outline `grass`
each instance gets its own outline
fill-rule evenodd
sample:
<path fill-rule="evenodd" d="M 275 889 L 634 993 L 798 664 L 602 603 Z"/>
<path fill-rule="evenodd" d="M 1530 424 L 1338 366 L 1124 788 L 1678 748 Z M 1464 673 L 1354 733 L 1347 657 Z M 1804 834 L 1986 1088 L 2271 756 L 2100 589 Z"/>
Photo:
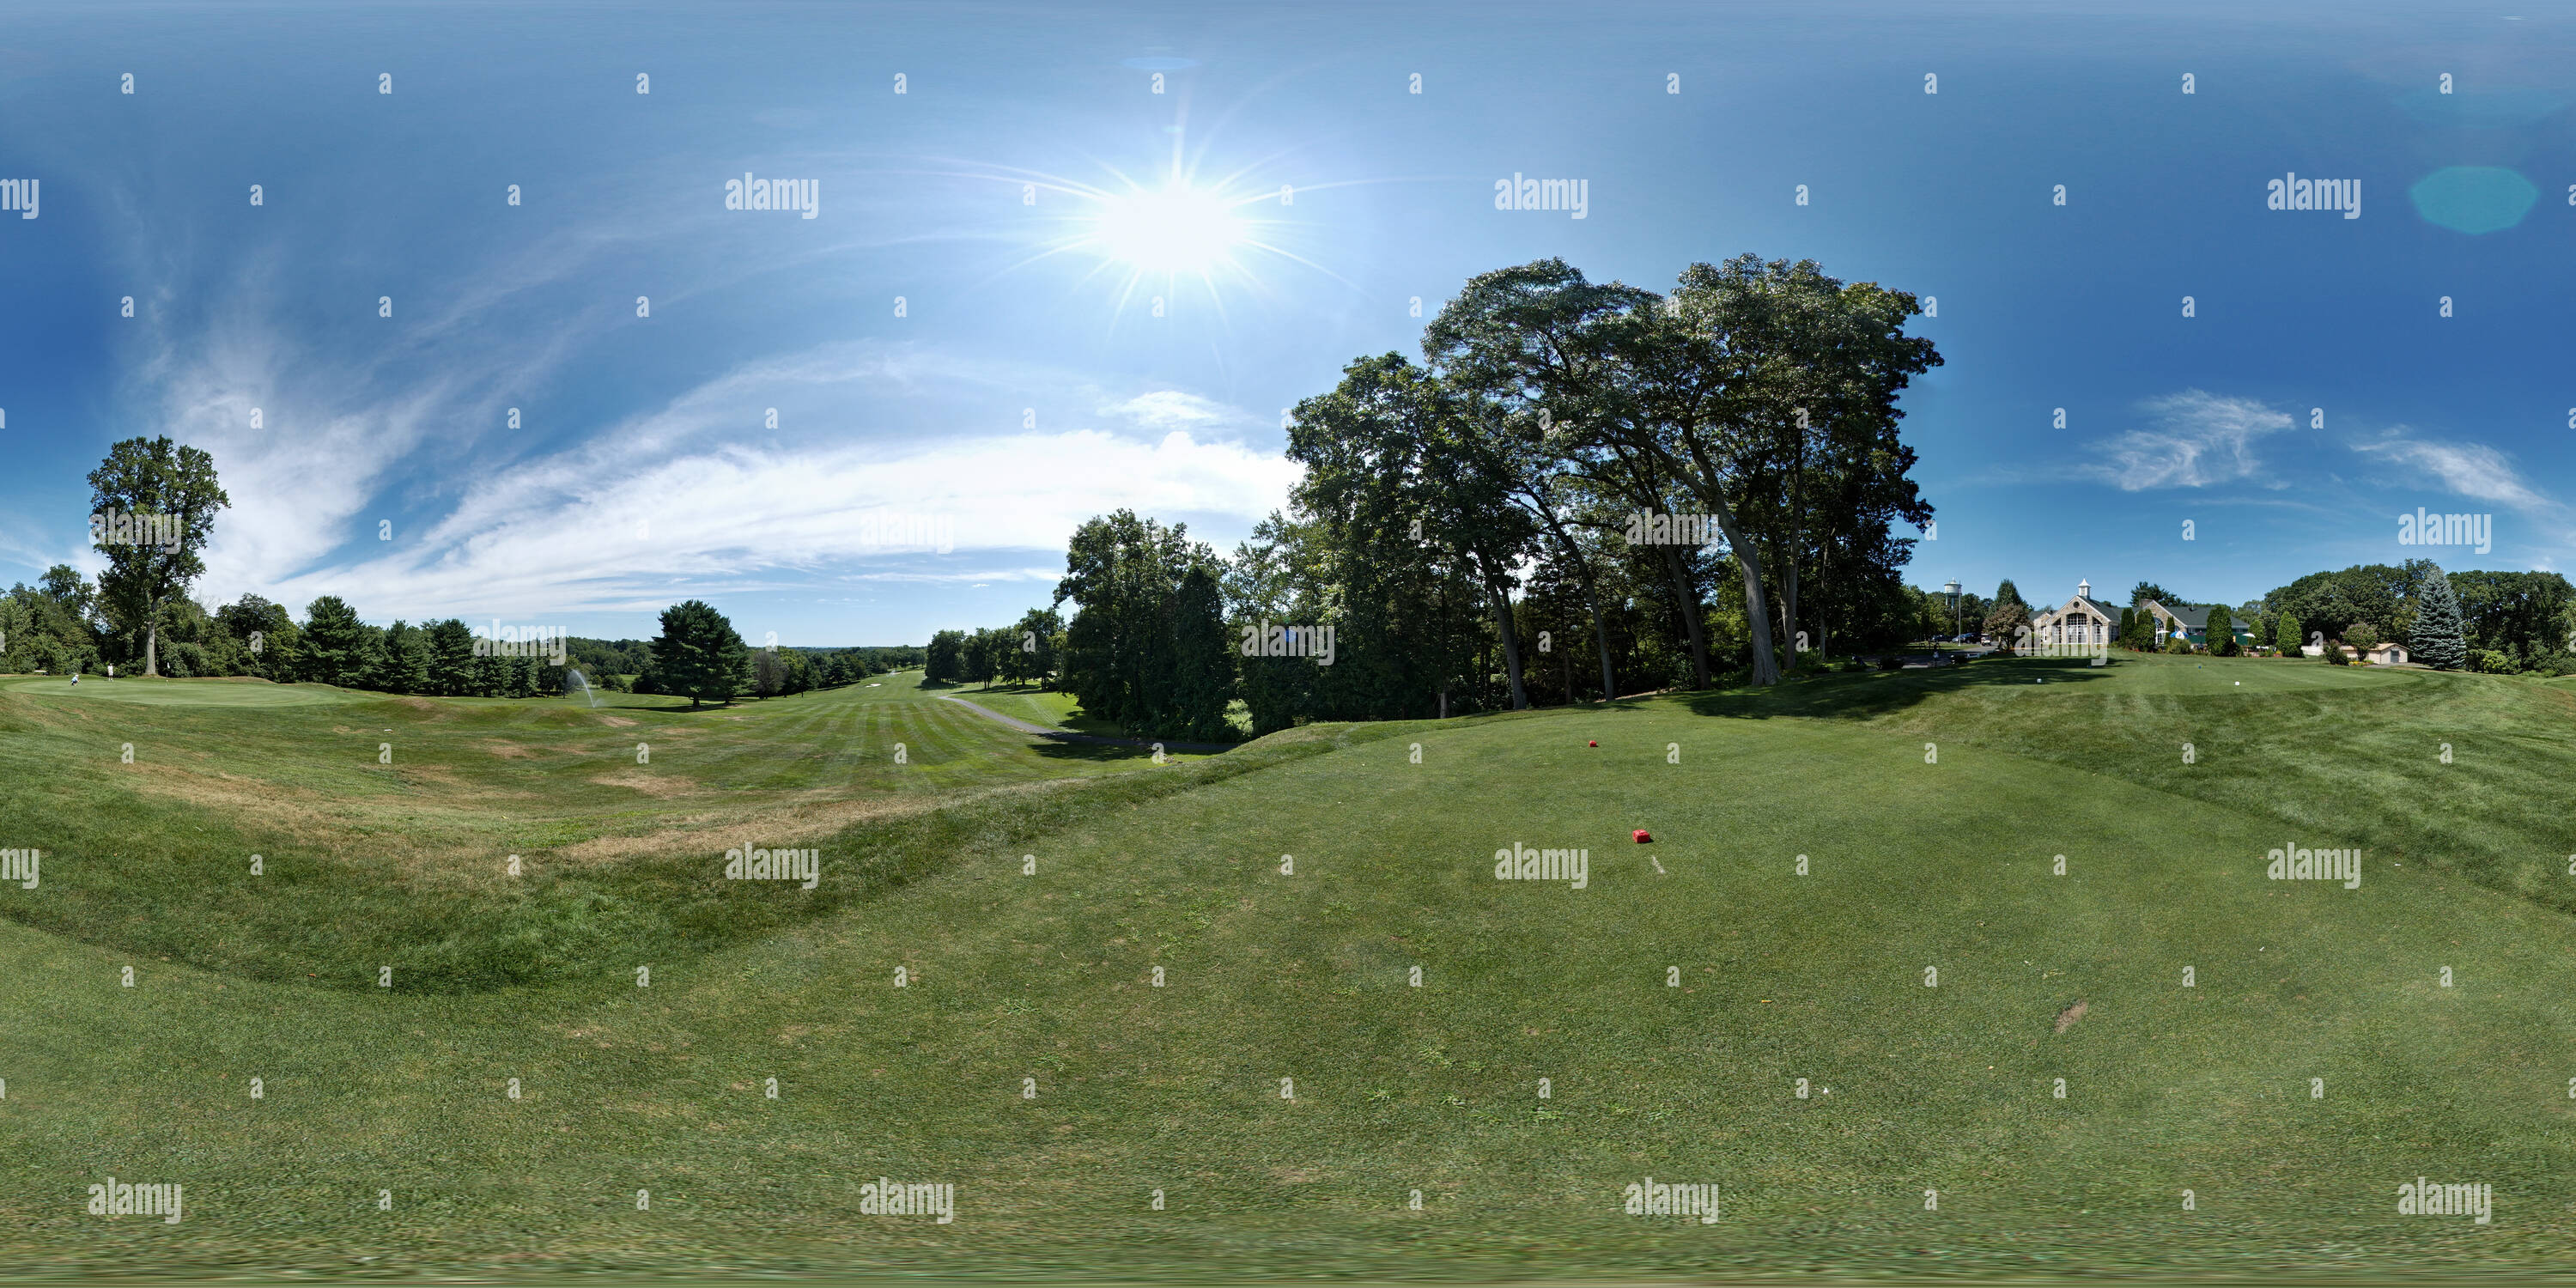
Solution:
<path fill-rule="evenodd" d="M 258 680 L 236 678 L 198 681 L 151 678 L 105 679 L 93 676 L 78 686 L 69 678 L 19 680 L 10 687 L 23 696 L 163 705 L 267 708 L 316 705 L 337 705 L 366 701 L 367 695 L 323 685 L 277 685 Z"/>
<path fill-rule="evenodd" d="M 1001 684 L 989 689 L 966 684 L 949 691 L 954 696 L 1007 716 L 1059 730 L 1113 737 L 1128 736 L 1123 726 L 1088 715 L 1070 693 L 1045 690 L 1034 684 Z"/>
<path fill-rule="evenodd" d="M 1033 683 L 998 684 L 989 689 L 976 685 L 961 685 L 948 691 L 954 696 L 1001 714 L 1056 730 L 1107 737 L 1137 737 L 1122 724 L 1090 714 L 1071 693 L 1045 690 Z M 1252 719 L 1246 705 L 1239 698 L 1230 703 L 1225 717 L 1235 729 L 1234 738 L 1249 738 Z"/>
<path fill-rule="evenodd" d="M 691 712 L 683 700 L 622 695 L 595 709 L 578 700 L 396 699 L 317 686 L 213 681 L 116 682 L 102 686 L 0 681 L 0 774 L 33 786 L 0 805 L 0 836 L 59 857 L 41 898 L 0 910 L 47 930 L 266 980 L 313 979 L 343 989 L 373 988 L 379 966 L 392 965 L 396 991 L 456 992 L 603 974 L 630 953 L 700 949 L 770 928 L 798 908 L 878 895 L 888 881 L 840 881 L 819 898 L 707 876 L 727 848 L 822 846 L 885 875 L 916 871 L 968 816 L 989 836 L 1010 835 L 1020 789 L 1149 766 L 1149 754 L 1124 748 L 1055 745 L 931 698 L 909 672 L 866 687 Z"/>
<path fill-rule="evenodd" d="M 403 735 L 457 776 L 356 799 L 468 837 L 487 812 L 588 828 L 637 810 L 640 845 L 582 861 L 636 915 L 713 928 L 645 944 L 560 940 L 596 966 L 511 985 L 375 990 L 370 957 L 462 874 L 394 881 L 323 841 L 302 884 L 239 889 L 183 866 L 158 902 L 82 876 L 114 846 L 49 845 L 40 889 L 0 888 L 0 971 L 13 1005 L 0 1045 L 0 1264 L 63 1273 L 146 1269 L 796 1271 L 1155 1275 L 2319 1274 L 2554 1267 L 2574 1222 L 2576 938 L 2563 893 L 2576 836 L 2557 803 L 2576 776 L 2576 693 L 2520 680 L 2220 659 L 2125 657 L 2106 669 L 2022 659 L 1448 722 L 1304 728 L 1191 764 L 1048 757 L 996 724 L 905 691 L 846 690 L 757 705 L 732 726 L 621 707 L 610 729 L 526 704 L 433 703 Z M 112 754 L 118 740 L 273 784 L 311 775 L 333 799 L 386 775 L 336 763 L 382 730 L 327 731 L 385 708 L 83 707 L 77 699 L 0 687 L 0 773 L 40 787 L 0 806 L 9 845 L 160 820 L 159 845 L 262 826 L 255 794 L 178 808 Z M 911 812 L 811 833 L 859 892 L 801 903 L 743 883 L 684 882 L 719 864 L 703 844 L 666 856 L 653 831 L 728 808 L 723 792 L 621 801 L 591 782 L 649 719 L 694 781 L 738 781 L 753 810 L 891 801 Z M 311 979 L 264 967 L 279 953 L 341 954 L 328 939 L 284 938 L 227 958 L 202 908 L 259 931 L 258 905 L 342 899 L 368 888 L 385 934 Z M 187 1183 L 185 1225 L 84 1216 L 81 1187 L 106 1176 Z M 1713 1226 L 1622 1215 L 1619 1187 L 1644 1177 L 1719 1183 L 1726 1215 Z M 2395 1185 L 2418 1175 L 2494 1185 L 2496 1223 L 2395 1215 Z M 858 1185 L 878 1176 L 956 1184 L 957 1223 L 857 1215 Z M 2361 888 L 2262 880 L 2264 851 L 2287 841 L 2364 850 Z M 1589 850 L 1588 887 L 1493 879 L 1493 851 L 1515 844 Z M 879 726 L 918 737 L 940 779 L 832 757 L 836 735 L 880 739 Z M 469 774 L 472 751 L 487 741 L 563 748 L 552 762 Z M 460 796 L 543 782 L 531 802 Z"/>

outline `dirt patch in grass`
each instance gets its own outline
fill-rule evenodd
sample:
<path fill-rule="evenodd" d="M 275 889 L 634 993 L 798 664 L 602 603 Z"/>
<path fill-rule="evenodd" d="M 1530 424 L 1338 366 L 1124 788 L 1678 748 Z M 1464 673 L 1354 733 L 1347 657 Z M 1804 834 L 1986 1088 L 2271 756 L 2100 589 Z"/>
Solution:
<path fill-rule="evenodd" d="M 2088 1002 L 2080 1000 L 2060 1012 L 2055 1019 L 2054 1032 L 2061 1035 L 2084 1017 L 2088 1009 Z"/>
<path fill-rule="evenodd" d="M 628 860 L 698 850 L 718 851 L 741 843 L 747 834 L 755 844 L 796 845 L 823 840 L 852 824 L 871 819 L 934 808 L 936 802 L 922 798 L 876 797 L 861 800 L 843 799 L 772 802 L 670 817 L 664 826 L 649 832 L 597 837 L 562 848 L 552 855 L 558 861 L 585 866 L 611 864 Z M 644 784 L 621 782 L 614 778 L 589 780 L 643 788 Z M 827 852 L 823 857 L 828 864 L 835 856 Z"/>
<path fill-rule="evenodd" d="M 330 807 L 338 803 L 330 796 L 262 779 L 221 773 L 204 773 L 159 764 L 139 767 L 136 783 L 143 790 L 275 828 L 301 840 L 320 842 L 347 836 L 350 830 Z"/>
<path fill-rule="evenodd" d="M 612 727 L 630 727 L 638 724 L 636 720 L 628 718 L 613 716 L 600 716 L 601 722 Z"/>
<path fill-rule="evenodd" d="M 478 745 L 492 754 L 503 759 L 534 758 L 539 754 L 534 750 L 521 745 L 497 739 L 484 740 Z"/>
<path fill-rule="evenodd" d="M 371 791 L 361 795 L 322 792 L 261 778 L 151 764 L 132 767 L 135 788 L 143 793 L 214 813 L 232 826 L 255 832 L 272 832 L 293 843 L 324 849 L 359 850 L 430 870 L 438 870 L 475 821 L 488 819 L 493 801 L 531 799 L 532 793 L 504 792 L 476 786 L 437 766 L 366 767 L 393 775 L 399 786 L 392 795 Z"/>
<path fill-rule="evenodd" d="M 476 784 L 458 774 L 455 770 L 443 766 L 415 765 L 397 765 L 399 780 L 409 786 L 436 786 L 444 799 L 462 796 L 484 801 L 537 799 L 539 793 L 504 790 Z"/>
<path fill-rule="evenodd" d="M 695 793 L 700 785 L 691 779 L 671 775 L 646 773 L 633 770 L 623 770 L 617 773 L 588 779 L 593 784 L 630 789 L 658 799 L 663 799 Z"/>

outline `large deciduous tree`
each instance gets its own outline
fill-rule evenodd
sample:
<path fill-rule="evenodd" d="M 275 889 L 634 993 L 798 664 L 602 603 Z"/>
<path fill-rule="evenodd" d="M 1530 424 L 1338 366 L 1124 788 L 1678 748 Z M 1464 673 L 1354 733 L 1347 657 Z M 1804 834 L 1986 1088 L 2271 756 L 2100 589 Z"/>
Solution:
<path fill-rule="evenodd" d="M 1055 591 L 1054 603 L 1075 602 L 1076 610 L 1064 632 L 1063 685 L 1088 712 L 1146 735 L 1213 740 L 1229 737 L 1226 709 L 1234 686 L 1217 579 L 1221 571 L 1214 553 L 1203 543 L 1188 541 L 1185 525 L 1166 526 L 1125 509 L 1084 522 L 1069 541 L 1066 574 Z"/>
<path fill-rule="evenodd" d="M 1804 624 L 1815 626 L 1815 648 L 1827 647 L 1831 615 L 1801 612 L 1802 588 L 1812 568 L 1819 588 L 1849 602 L 1898 588 L 1897 575 L 1914 542 L 1892 533 L 1897 520 L 1922 528 L 1933 515 L 1909 476 L 1916 455 L 1899 437 L 1898 399 L 1913 377 L 1943 362 L 1929 340 L 1903 334 L 1907 319 L 1921 312 L 1914 296 L 1868 283 L 1846 284 L 1825 274 L 1813 261 L 1766 261 L 1743 254 L 1719 266 L 1692 265 L 1672 295 L 1671 314 L 1693 324 L 1729 366 L 1731 433 L 1743 502 L 1738 512 L 1768 552 L 1780 629 L 1792 639 Z"/>
<path fill-rule="evenodd" d="M 1755 684 L 1778 682 L 1769 562 L 1780 564 L 1777 629 L 1795 633 L 1802 568 L 1834 565 L 1848 597 L 1886 600 L 1851 613 L 1853 620 L 1880 619 L 1904 594 L 1895 572 L 1911 542 L 1891 536 L 1890 520 L 1930 521 L 1907 475 L 1914 454 L 1897 439 L 1895 399 L 1912 376 L 1941 361 L 1927 341 L 1901 333 L 1906 318 L 1919 311 L 1911 295 L 1828 278 L 1811 262 L 1764 261 L 1750 255 L 1686 269 L 1670 298 L 1617 283 L 1595 284 L 1558 259 L 1479 275 L 1425 332 L 1424 348 L 1444 379 L 1543 423 L 1547 446 L 1611 494 L 1647 510 L 1689 501 L 1716 523 L 1743 581 Z"/>
<path fill-rule="evenodd" d="M 1011 631 L 1011 647 L 1018 657 L 1015 674 L 1037 679 L 1042 689 L 1054 688 L 1053 680 L 1064 624 L 1060 614 L 1052 608 L 1042 609 L 1033 608 L 1027 611 Z"/>
<path fill-rule="evenodd" d="M 744 685 L 749 665 L 749 650 L 727 618 L 711 606 L 694 598 L 666 609 L 660 615 L 661 633 L 651 646 L 656 676 L 664 692 L 689 697 L 693 711 L 705 701 L 728 703 Z"/>
<path fill-rule="evenodd" d="M 1668 494 L 1655 475 L 1652 459 L 1618 441 L 1577 435 L 1579 408 L 1597 403 L 1600 386 L 1617 374 L 1604 323 L 1628 310 L 1651 307 L 1652 294 L 1617 284 L 1595 285 L 1560 260 L 1548 260 L 1474 277 L 1424 331 L 1423 353 L 1464 405 L 1468 426 L 1459 440 L 1500 483 L 1499 492 L 1524 512 L 1579 589 L 1591 618 L 1604 698 L 1616 696 L 1608 629 L 1598 577 L 1571 530 L 1574 479 L 1644 510 L 1665 510 Z M 1701 685 L 1707 684 L 1705 649 L 1694 612 L 1690 624 Z"/>
<path fill-rule="evenodd" d="M 179 445 L 166 435 L 152 439 L 137 437 L 116 443 L 100 466 L 91 472 L 94 545 L 108 562 L 99 579 L 109 611 L 125 629 L 142 635 L 146 676 L 157 676 L 160 626 L 169 604 L 205 571 L 200 553 L 210 536 L 215 512 L 230 505 L 210 455 L 200 448 Z"/>
<path fill-rule="evenodd" d="M 1331 513 L 1358 504 L 1425 550 L 1436 550 L 1470 571 L 1498 633 L 1513 708 L 1528 706 L 1518 631 L 1509 607 L 1519 567 L 1532 551 L 1537 524 L 1513 495 L 1523 461 L 1507 442 L 1508 431 L 1481 425 L 1466 400 L 1425 369 L 1393 353 L 1350 363 L 1334 392 L 1299 404 L 1286 453 L 1309 468 L 1301 491 L 1313 508 Z"/>
<path fill-rule="evenodd" d="M 925 651 L 923 684 L 954 684 L 962 677 L 966 665 L 965 650 L 966 632 L 957 629 L 934 632 Z"/>

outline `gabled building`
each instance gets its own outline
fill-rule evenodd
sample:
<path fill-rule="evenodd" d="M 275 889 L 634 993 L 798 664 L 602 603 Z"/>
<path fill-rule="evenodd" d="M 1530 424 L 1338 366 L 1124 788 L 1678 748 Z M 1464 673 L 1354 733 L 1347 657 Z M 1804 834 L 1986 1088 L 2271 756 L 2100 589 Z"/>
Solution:
<path fill-rule="evenodd" d="M 2035 614 L 2030 625 L 2035 644 L 2050 648 L 2083 647 L 2106 647 L 2116 639 L 2121 609 L 2093 598 L 2089 580 L 2080 581 L 2075 596 L 2061 605 Z"/>
<path fill-rule="evenodd" d="M 2088 580 L 2079 582 L 2076 595 L 2063 604 L 2034 614 L 2031 639 L 2039 646 L 2053 648 L 2092 648 L 2116 643 L 2122 608 L 2094 597 Z M 2213 605 L 2166 605 L 2150 599 L 2134 611 L 2151 619 L 2153 647 L 2161 650 L 2170 638 L 2180 636 L 2196 646 L 2206 646 L 2208 619 Z M 2241 622 L 2234 627 L 2238 643 L 2250 646 L 2255 642 L 2250 628 Z"/>
<path fill-rule="evenodd" d="M 2174 635 L 2180 635 L 2195 646 L 2206 647 L 2208 619 L 2214 605 L 2166 605 L 2150 599 L 2139 610 L 2150 614 L 2154 623 L 2152 635 L 2155 647 L 2161 649 Z M 2234 636 L 2240 645 L 2250 647 L 2256 643 L 2252 630 L 2246 623 L 2232 623 Z"/>

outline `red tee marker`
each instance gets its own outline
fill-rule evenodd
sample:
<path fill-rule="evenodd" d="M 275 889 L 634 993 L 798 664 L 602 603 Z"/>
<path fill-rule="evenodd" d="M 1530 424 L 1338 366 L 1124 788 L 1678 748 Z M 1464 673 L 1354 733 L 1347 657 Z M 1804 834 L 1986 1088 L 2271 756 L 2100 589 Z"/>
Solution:
<path fill-rule="evenodd" d="M 1597 740 L 1591 740 L 1587 742 L 1587 746 L 1597 748 L 1598 745 Z"/>
<path fill-rule="evenodd" d="M 1653 839 L 1648 831 L 1642 829 L 1638 829 L 1633 832 L 1633 840 L 1638 844 L 1650 843 Z"/>

